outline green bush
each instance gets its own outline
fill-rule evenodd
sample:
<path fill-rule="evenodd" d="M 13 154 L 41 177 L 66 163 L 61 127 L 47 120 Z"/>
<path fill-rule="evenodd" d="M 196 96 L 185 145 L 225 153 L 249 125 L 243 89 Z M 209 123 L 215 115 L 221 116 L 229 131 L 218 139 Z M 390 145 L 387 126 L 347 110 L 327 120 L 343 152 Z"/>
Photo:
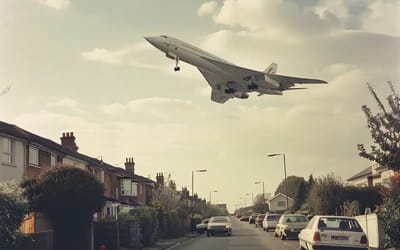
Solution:
<path fill-rule="evenodd" d="M 21 193 L 22 191 L 19 187 L 17 183 L 9 182 L 7 183 L 0 184 L 0 247 L 10 247 L 17 244 L 23 239 L 23 235 L 19 232 L 19 228 L 24 218 L 24 216 L 27 211 L 27 205 L 25 201 L 21 199 Z"/>
<path fill-rule="evenodd" d="M 105 201 L 103 184 L 96 180 L 90 172 L 70 166 L 59 166 L 51 169 L 44 172 L 37 178 L 25 180 L 21 185 L 24 189 L 24 195 L 27 199 L 30 207 L 32 211 L 44 213 L 51 221 L 54 231 L 54 248 L 58 250 L 67 250 L 71 249 L 78 250 L 86 250 L 89 243 L 89 236 L 91 221 L 95 212 L 101 211 Z"/>
<path fill-rule="evenodd" d="M 141 241 L 143 245 L 148 246 L 154 244 L 155 240 L 157 236 L 158 226 L 158 222 L 157 213 L 156 209 L 150 207 L 142 206 L 144 207 L 139 207 L 129 210 L 129 214 L 134 216 L 139 219 L 141 232 Z"/>

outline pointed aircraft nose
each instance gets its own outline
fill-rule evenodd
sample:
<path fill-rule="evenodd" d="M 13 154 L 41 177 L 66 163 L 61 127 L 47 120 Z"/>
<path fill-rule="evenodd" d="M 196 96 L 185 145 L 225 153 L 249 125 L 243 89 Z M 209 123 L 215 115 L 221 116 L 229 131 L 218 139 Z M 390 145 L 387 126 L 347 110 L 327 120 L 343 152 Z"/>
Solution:
<path fill-rule="evenodd" d="M 144 37 L 149 43 L 156 47 L 158 47 L 157 44 L 157 38 L 159 37 L 151 37 L 147 36 L 145 37 Z"/>

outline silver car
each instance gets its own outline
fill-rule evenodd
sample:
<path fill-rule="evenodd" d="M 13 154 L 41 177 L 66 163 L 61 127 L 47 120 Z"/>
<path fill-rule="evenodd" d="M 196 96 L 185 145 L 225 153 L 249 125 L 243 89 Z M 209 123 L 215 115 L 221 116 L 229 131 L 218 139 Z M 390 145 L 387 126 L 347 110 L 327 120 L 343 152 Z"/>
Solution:
<path fill-rule="evenodd" d="M 277 224 L 279 219 L 282 216 L 279 214 L 266 214 L 263 220 L 262 225 L 264 231 L 270 231 L 268 230 L 272 229 L 274 230 Z"/>
<path fill-rule="evenodd" d="M 211 217 L 208 223 L 207 228 L 207 237 L 212 236 L 216 234 L 224 234 L 228 236 L 231 236 L 232 234 L 232 226 L 230 217 L 226 216 L 214 216 L 216 217 Z"/>

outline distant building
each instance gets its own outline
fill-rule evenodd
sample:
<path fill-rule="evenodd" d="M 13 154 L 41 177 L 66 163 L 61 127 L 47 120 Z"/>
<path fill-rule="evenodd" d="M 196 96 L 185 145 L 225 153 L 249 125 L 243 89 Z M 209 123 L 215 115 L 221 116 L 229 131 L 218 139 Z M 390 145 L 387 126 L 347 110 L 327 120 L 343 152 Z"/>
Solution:
<path fill-rule="evenodd" d="M 293 199 L 281 193 L 279 193 L 267 200 L 268 205 L 271 212 L 282 213 L 287 210 L 292 208 L 294 201 Z M 289 204 L 287 206 L 287 200 Z"/>
<path fill-rule="evenodd" d="M 394 171 L 390 170 L 386 167 L 381 166 L 378 164 L 374 164 L 364 169 L 351 177 L 347 179 L 347 181 L 350 185 L 358 187 L 370 187 L 378 185 L 388 186 L 390 184 L 390 180 L 394 175 Z"/>

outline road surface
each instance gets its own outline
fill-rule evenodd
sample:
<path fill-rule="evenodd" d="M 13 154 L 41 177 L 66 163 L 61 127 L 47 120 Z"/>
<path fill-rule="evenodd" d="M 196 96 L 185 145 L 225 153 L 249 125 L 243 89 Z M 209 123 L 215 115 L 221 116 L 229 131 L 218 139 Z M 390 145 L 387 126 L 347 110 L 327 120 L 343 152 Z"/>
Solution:
<path fill-rule="evenodd" d="M 180 245 L 173 248 L 175 250 L 223 250 L 227 249 L 238 250 L 254 250 L 258 249 L 275 250 L 298 250 L 298 240 L 284 240 L 282 241 L 273 237 L 273 232 L 264 232 L 260 227 L 256 228 L 253 224 L 249 225 L 248 222 L 241 222 L 232 216 L 232 229 L 233 235 L 229 237 L 221 235 L 222 236 L 212 236 L 208 237 L 204 234 L 197 238 L 185 242 Z"/>

